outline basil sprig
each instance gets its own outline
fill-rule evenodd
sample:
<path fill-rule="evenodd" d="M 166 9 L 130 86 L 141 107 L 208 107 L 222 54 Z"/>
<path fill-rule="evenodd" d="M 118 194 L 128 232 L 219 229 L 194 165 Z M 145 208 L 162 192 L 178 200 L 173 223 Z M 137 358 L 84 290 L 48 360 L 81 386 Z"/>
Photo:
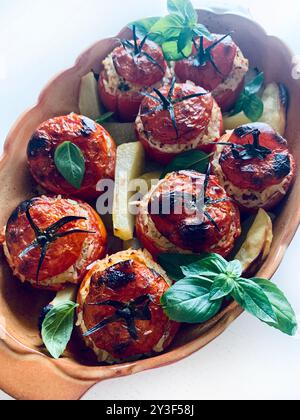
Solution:
<path fill-rule="evenodd" d="M 177 61 L 190 56 L 192 52 L 194 37 L 204 36 L 206 38 L 211 39 L 211 34 L 207 28 L 203 25 L 198 23 L 198 15 L 190 0 L 168 0 L 168 7 L 169 15 L 161 18 L 150 18 L 135 22 L 130 24 L 131 27 L 134 24 L 141 35 L 149 34 L 149 38 L 162 46 L 166 60 L 171 61 Z"/>
<path fill-rule="evenodd" d="M 164 179 L 166 175 L 172 172 L 183 170 L 195 170 L 198 172 L 205 174 L 208 168 L 210 156 L 203 152 L 199 150 L 193 150 L 191 151 L 185 152 L 179 155 L 166 167 L 161 176 L 161 179 Z"/>
<path fill-rule="evenodd" d="M 283 293 L 278 289 L 276 285 L 264 279 L 257 278 L 247 279 L 242 277 L 242 264 L 236 260 L 229 262 L 217 254 L 209 254 L 191 263 L 189 256 L 186 261 L 187 265 L 184 264 L 184 256 L 179 257 L 173 254 L 169 256 L 165 255 L 160 257 L 160 263 L 169 272 L 170 276 L 175 272 L 177 279 L 180 277 L 179 270 L 181 270 L 183 278 L 176 283 L 163 295 L 161 302 L 164 309 L 169 318 L 174 321 L 193 324 L 206 322 L 215 316 L 220 310 L 227 299 L 232 298 L 244 309 L 263 322 L 291 336 L 295 335 L 297 330 L 297 322 L 295 313 Z M 171 263 L 173 267 L 169 270 Z"/>
<path fill-rule="evenodd" d="M 63 143 L 56 149 L 54 159 L 56 167 L 65 180 L 75 188 L 80 189 L 84 178 L 85 172 L 85 161 L 84 156 L 80 148 L 73 143 L 68 141 Z"/>
<path fill-rule="evenodd" d="M 246 85 L 237 102 L 231 114 L 232 116 L 238 114 L 243 111 L 247 118 L 249 118 L 252 122 L 256 122 L 262 117 L 264 110 L 264 104 L 262 100 L 258 95 L 259 91 L 260 91 L 264 84 L 264 74 L 265 73 L 261 72 L 251 81 Z"/>
<path fill-rule="evenodd" d="M 47 349 L 53 358 L 58 359 L 64 352 L 71 338 L 74 326 L 74 318 L 75 310 L 78 305 L 70 301 L 66 301 L 56 306 L 49 311 L 44 320 L 42 326 L 42 338 L 45 345 Z"/>

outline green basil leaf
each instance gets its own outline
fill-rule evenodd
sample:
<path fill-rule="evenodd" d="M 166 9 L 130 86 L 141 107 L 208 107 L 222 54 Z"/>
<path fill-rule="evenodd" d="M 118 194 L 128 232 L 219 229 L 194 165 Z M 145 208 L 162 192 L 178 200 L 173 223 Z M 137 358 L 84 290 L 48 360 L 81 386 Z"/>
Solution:
<path fill-rule="evenodd" d="M 168 41 L 172 41 L 176 40 L 177 41 L 183 28 L 185 27 L 183 18 L 177 14 L 173 14 L 160 19 L 151 29 L 151 39 L 160 44 L 162 44 Z"/>
<path fill-rule="evenodd" d="M 227 274 L 228 262 L 224 258 L 217 254 L 209 254 L 209 255 L 200 260 L 195 263 L 191 264 L 187 266 L 182 266 L 182 270 L 183 274 L 187 277 L 195 278 L 204 277 L 210 280 L 214 281 L 218 275 L 223 274 Z"/>
<path fill-rule="evenodd" d="M 168 9 L 169 13 L 173 13 L 178 14 L 185 18 L 191 25 L 196 24 L 198 20 L 198 16 L 190 0 L 168 0 Z"/>
<path fill-rule="evenodd" d="M 71 142 L 67 141 L 63 143 L 56 149 L 54 159 L 56 167 L 65 180 L 78 190 L 81 186 L 84 178 L 85 172 L 85 162 L 83 154 L 79 148 Z"/>
<path fill-rule="evenodd" d="M 264 84 L 265 77 L 263 72 L 261 72 L 251 81 L 245 86 L 245 94 L 250 95 L 254 95 L 258 93 L 260 91 Z"/>
<path fill-rule="evenodd" d="M 204 280 L 202 281 L 194 279 L 185 279 L 178 282 L 169 289 L 163 296 L 161 300 L 161 303 L 166 313 L 170 319 L 178 322 L 195 324 L 193 323 L 203 323 L 211 319 L 220 311 L 222 304 L 222 300 L 216 301 L 214 302 L 210 301 L 210 283 L 208 283 Z"/>
<path fill-rule="evenodd" d="M 277 318 L 277 322 L 271 322 L 267 324 L 275 328 L 288 335 L 293 336 L 296 334 L 298 328 L 297 323 L 297 319 L 294 311 L 284 294 L 278 288 L 275 284 L 269 281 L 264 279 L 255 278 L 251 280 L 259 285 L 267 296 L 272 306 L 272 308 Z"/>
<path fill-rule="evenodd" d="M 143 37 L 147 35 L 151 30 L 154 25 L 162 18 L 159 17 L 149 17 L 151 18 L 146 18 L 141 20 L 130 23 L 128 26 L 131 30 L 134 25 L 136 27 L 137 35 L 142 38 Z"/>
<path fill-rule="evenodd" d="M 235 105 L 235 106 L 231 113 L 230 111 L 230 116 L 234 116 L 234 115 L 238 114 L 243 111 L 245 102 L 248 100 L 247 94 L 246 96 L 245 93 L 241 93 L 241 94 L 238 100 Z"/>
<path fill-rule="evenodd" d="M 42 338 L 45 345 L 49 352 L 53 358 L 58 359 L 64 352 L 71 338 L 72 333 L 74 326 L 74 316 L 75 310 L 78 305 L 71 301 L 67 301 L 54 307 L 46 316 L 44 321 L 42 325 Z"/>
<path fill-rule="evenodd" d="M 182 52 L 178 52 L 178 42 L 176 41 L 167 41 L 169 42 L 165 42 L 162 44 L 162 48 L 166 61 L 179 61 L 190 56 L 192 52 L 192 42 L 186 46 L 186 47 Z"/>
<path fill-rule="evenodd" d="M 235 283 L 233 279 L 224 274 L 220 274 L 215 280 L 211 288 L 210 293 L 210 300 L 213 301 L 225 298 L 226 297 L 231 294 L 235 286 Z"/>
<path fill-rule="evenodd" d="M 114 112 L 108 112 L 100 116 L 100 118 L 99 118 L 95 121 L 96 123 L 101 125 L 102 124 L 109 121 L 110 119 L 114 114 Z"/>
<path fill-rule="evenodd" d="M 202 256 L 193 254 L 161 254 L 158 258 L 158 262 L 167 273 L 169 277 L 176 281 L 183 279 L 184 275 L 183 275 L 181 267 L 187 265 L 194 263 L 202 258 Z"/>
<path fill-rule="evenodd" d="M 264 322 L 277 322 L 277 318 L 274 312 L 271 304 L 269 300 L 262 287 L 253 281 L 248 279 L 239 279 L 237 284 L 232 293 L 232 295 L 239 305 L 247 311 L 259 319 Z"/>
<path fill-rule="evenodd" d="M 185 29 L 180 33 L 177 44 L 177 51 L 183 55 L 184 53 L 187 49 L 192 51 L 193 43 L 192 45 L 193 31 L 189 28 Z"/>
<path fill-rule="evenodd" d="M 235 260 L 228 263 L 227 271 L 227 275 L 230 277 L 235 278 L 237 279 L 241 277 L 243 272 L 243 268 L 241 262 L 237 260 Z"/>
<path fill-rule="evenodd" d="M 166 175 L 172 172 L 183 170 L 195 170 L 201 173 L 206 174 L 209 163 L 210 157 L 211 156 L 199 150 L 193 150 L 181 154 L 176 157 L 166 168 L 161 175 L 161 179 L 165 178 Z"/>
<path fill-rule="evenodd" d="M 243 110 L 245 114 L 251 121 L 255 122 L 259 120 L 262 116 L 264 111 L 264 104 L 262 100 L 262 99 L 255 95 L 251 95 L 253 96 L 249 96 L 248 100 L 244 102 Z"/>
<path fill-rule="evenodd" d="M 194 27 L 193 31 L 196 36 L 203 36 L 209 40 L 213 40 L 213 37 L 211 33 L 205 26 L 201 24 L 198 24 Z"/>

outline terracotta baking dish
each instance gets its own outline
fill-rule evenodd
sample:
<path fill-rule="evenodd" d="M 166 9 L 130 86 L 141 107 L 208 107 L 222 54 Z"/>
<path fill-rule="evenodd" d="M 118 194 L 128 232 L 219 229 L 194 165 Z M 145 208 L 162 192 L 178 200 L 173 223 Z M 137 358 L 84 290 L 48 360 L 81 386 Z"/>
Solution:
<path fill-rule="evenodd" d="M 1 254 L 0 284 L 0 388 L 16 398 L 21 399 L 78 399 L 92 386 L 102 380 L 136 373 L 173 363 L 188 356 L 205 346 L 218 336 L 243 312 L 236 304 L 232 304 L 214 319 L 205 325 L 186 327 L 182 329 L 168 353 L 150 359 L 128 364 L 106 367 L 81 362 L 77 355 L 71 353 L 65 358 L 55 361 L 40 352 L 41 341 L 37 327 L 37 318 L 42 307 L 50 301 L 52 296 L 23 286 L 15 280 Z M 35 187 L 29 175 L 26 163 L 25 152 L 28 140 L 37 126 L 46 119 L 73 111 L 78 112 L 78 99 L 80 78 L 92 69 L 99 70 L 101 61 L 113 47 L 113 39 L 106 39 L 97 43 L 79 57 L 74 67 L 64 72 L 49 83 L 42 93 L 36 106 L 21 116 L 8 135 L 0 165 L 1 182 L 0 187 L 0 225 L 4 225 L 12 210 L 25 198 L 32 195 Z M 200 19 L 212 32 L 225 33 L 235 30 L 234 37 L 250 61 L 252 67 L 257 67 L 265 72 L 268 81 L 282 82 L 289 88 L 290 96 L 287 136 L 293 154 L 300 166 L 300 120 L 298 114 L 300 99 L 300 80 L 292 79 L 292 55 L 288 48 L 278 39 L 268 36 L 261 27 L 246 17 L 230 14 L 216 14 L 209 11 L 199 11 Z M 297 230 L 300 220 L 300 173 L 275 225 L 275 238 L 270 256 L 258 275 L 271 278 L 279 266 L 287 248 Z"/>

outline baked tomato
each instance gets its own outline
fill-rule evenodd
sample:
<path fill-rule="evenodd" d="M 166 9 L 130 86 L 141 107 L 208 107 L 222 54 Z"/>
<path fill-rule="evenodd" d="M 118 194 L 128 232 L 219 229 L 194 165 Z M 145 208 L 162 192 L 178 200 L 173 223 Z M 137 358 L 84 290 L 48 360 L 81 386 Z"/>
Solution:
<path fill-rule="evenodd" d="M 99 194 L 96 189 L 98 182 L 103 179 L 114 179 L 115 166 L 116 160 L 116 145 L 114 141 L 103 127 L 86 117 L 72 113 L 68 116 L 64 116 L 51 119 L 43 123 L 35 132 L 29 142 L 27 152 L 29 166 L 34 179 L 45 189 L 56 194 L 70 195 L 87 200 L 91 200 L 97 198 Z M 83 154 L 85 163 L 85 174 L 81 187 L 77 189 L 73 186 L 61 175 L 56 166 L 54 157 L 56 149 L 65 142 L 70 142 L 77 146 Z"/>
<path fill-rule="evenodd" d="M 88 274 L 82 284 L 78 297 L 78 323 L 87 345 L 93 349 L 99 361 L 109 363 L 132 360 L 144 356 L 162 352 L 170 345 L 179 327 L 177 323 L 170 321 L 164 312 L 160 302 L 162 296 L 169 288 L 171 284 L 163 271 L 151 258 L 146 252 L 129 250 L 116 254 L 104 260 L 97 262 Z"/>
<path fill-rule="evenodd" d="M 210 93 L 192 83 L 178 84 L 174 80 L 171 85 L 166 85 L 159 90 L 155 89 L 153 93 L 146 96 L 141 105 L 140 112 L 136 120 L 136 130 L 138 138 L 143 144 L 147 152 L 152 158 L 160 163 L 164 164 L 168 163 L 179 154 L 188 150 L 199 149 L 209 153 L 213 148 L 212 143 L 217 141 L 222 133 L 223 125 L 222 115 L 220 109 Z"/>
<path fill-rule="evenodd" d="M 241 233 L 240 216 L 238 208 L 227 195 L 215 176 L 205 175 L 192 171 L 181 171 L 176 173 L 171 173 L 147 194 L 142 202 L 136 225 L 137 235 L 145 248 L 155 257 L 162 253 L 217 253 L 223 256 L 227 256 L 233 248 L 236 240 Z"/>
<path fill-rule="evenodd" d="M 15 275 L 23 282 L 27 282 L 36 287 L 54 291 L 63 289 L 68 283 L 79 284 L 85 274 L 87 268 L 92 262 L 105 255 L 107 243 L 107 235 L 106 230 L 98 214 L 86 203 L 58 197 L 41 196 L 24 202 L 18 206 L 9 219 L 5 229 L 5 236 L 4 249 L 7 260 Z"/>
<path fill-rule="evenodd" d="M 217 147 L 212 163 L 214 172 L 217 176 L 229 195 L 244 209 L 249 210 L 255 210 L 262 208 L 267 210 L 271 209 L 279 203 L 290 188 L 295 175 L 295 161 L 288 149 L 287 141 L 272 129 L 269 125 L 261 123 L 255 123 L 238 127 L 234 132 L 225 135 L 221 142 L 229 143 L 228 146 L 221 145 Z"/>
<path fill-rule="evenodd" d="M 212 93 L 223 112 L 229 111 L 234 105 L 243 89 L 245 76 L 249 68 L 248 60 L 244 57 L 240 49 L 235 43 L 230 36 L 214 35 L 212 40 L 208 40 L 202 37 L 194 42 L 194 49 L 191 57 L 177 62 L 175 66 L 175 73 L 179 81 L 184 82 L 189 80 L 211 92 Z"/>
<path fill-rule="evenodd" d="M 163 79 L 168 76 L 169 70 L 160 47 L 151 41 L 142 40 L 138 40 L 134 31 L 134 37 L 133 41 L 127 40 L 121 40 L 121 45 L 115 48 L 103 62 L 104 69 L 100 75 L 99 84 L 99 92 L 101 100 L 106 109 L 114 113 L 116 117 L 121 121 L 130 122 L 134 121 L 138 113 L 140 105 L 143 99 L 143 92 L 152 86 L 159 86 L 163 83 Z"/>

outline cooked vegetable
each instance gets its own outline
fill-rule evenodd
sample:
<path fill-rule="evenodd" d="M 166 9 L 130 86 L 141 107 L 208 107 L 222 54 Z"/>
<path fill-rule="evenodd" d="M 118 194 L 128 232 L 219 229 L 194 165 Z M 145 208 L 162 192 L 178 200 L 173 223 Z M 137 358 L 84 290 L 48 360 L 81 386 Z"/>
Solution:
<path fill-rule="evenodd" d="M 273 238 L 273 232 L 272 221 L 269 215 L 262 209 L 260 209 L 256 218 L 251 228 L 248 233 L 247 237 L 236 257 L 237 260 L 239 260 L 243 268 L 243 272 L 247 272 L 255 273 L 260 265 L 261 266 L 268 256 L 270 251 Z"/>
<path fill-rule="evenodd" d="M 159 182 L 161 174 L 159 173 L 161 172 L 153 171 L 155 172 L 150 172 L 145 174 L 141 176 L 141 179 L 147 182 L 148 188 L 149 190 Z"/>
<path fill-rule="evenodd" d="M 283 136 L 285 132 L 286 128 L 286 122 L 287 96 L 287 92 L 285 87 L 280 84 L 273 83 L 268 85 L 264 91 L 262 96 L 262 100 L 264 105 L 264 111 L 259 121 L 267 123 L 276 131 Z M 237 114 L 232 116 L 224 116 L 224 126 L 225 130 L 231 130 L 245 124 L 249 124 L 251 122 L 249 118 L 248 119 L 243 111 Z"/>
<path fill-rule="evenodd" d="M 130 212 L 129 205 L 130 199 L 134 193 L 134 191 L 129 191 L 129 183 L 133 180 L 141 176 L 144 170 L 144 150 L 142 145 L 138 142 L 134 143 L 129 143 L 119 146 L 117 152 L 116 176 L 113 213 L 114 235 L 125 241 L 133 239 L 135 217 Z"/>
<path fill-rule="evenodd" d="M 80 114 L 95 120 L 100 118 L 102 114 L 98 91 L 98 83 L 93 72 L 89 72 L 86 76 L 82 77 L 81 82 L 79 97 L 79 106 Z"/>
<path fill-rule="evenodd" d="M 263 322 L 291 336 L 296 334 L 297 328 L 296 316 L 291 306 L 281 291 L 273 284 L 267 280 L 254 278 L 250 279 L 242 278 L 243 265 L 237 260 L 228 262 L 217 254 L 210 254 L 197 262 L 181 268 L 185 278 L 179 281 L 164 294 L 161 301 L 165 311 L 171 320 L 193 324 L 206 322 L 215 316 L 221 308 L 225 298 L 233 298 L 247 311 Z"/>

